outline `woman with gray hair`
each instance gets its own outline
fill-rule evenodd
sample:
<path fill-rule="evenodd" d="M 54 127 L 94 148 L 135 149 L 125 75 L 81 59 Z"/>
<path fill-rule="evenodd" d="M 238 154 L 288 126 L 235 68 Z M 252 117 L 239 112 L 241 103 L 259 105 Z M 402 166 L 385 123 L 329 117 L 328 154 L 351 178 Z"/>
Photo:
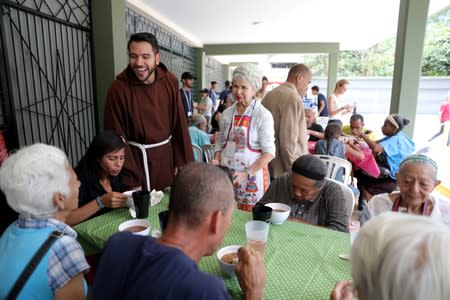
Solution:
<path fill-rule="evenodd" d="M 437 163 L 427 156 L 419 154 L 415 154 L 407 157 L 402 161 L 399 167 L 399 171 L 396 175 L 397 179 L 397 183 L 400 191 L 395 191 L 391 193 L 385 193 L 374 196 L 363 211 L 360 220 L 362 226 L 369 219 L 387 211 L 401 212 L 428 216 L 439 219 L 450 227 L 450 201 L 431 194 L 435 187 L 439 185 L 441 181 L 437 179 L 438 168 Z"/>
<path fill-rule="evenodd" d="M 346 300 L 357 299 L 362 300 L 367 299 L 388 300 L 392 299 L 399 300 L 411 300 L 428 299 L 439 300 L 450 299 L 450 255 L 448 250 L 450 246 L 450 233 L 447 227 L 438 220 L 407 214 L 398 214 L 387 212 L 368 222 L 360 231 L 353 244 L 351 253 L 352 281 L 341 281 L 337 283 L 330 297 L 331 300 Z"/>
<path fill-rule="evenodd" d="M 207 122 L 206 118 L 202 115 L 197 113 L 194 113 L 189 121 L 189 128 L 188 128 L 191 139 L 192 144 L 202 148 L 204 145 L 211 144 L 211 140 L 210 136 L 204 131 L 207 129 Z M 202 157 L 197 157 L 197 155 L 194 151 L 194 158 L 197 160 L 202 160 Z"/>
<path fill-rule="evenodd" d="M 220 130 L 215 149 L 215 161 L 234 170 L 234 182 L 239 209 L 250 211 L 260 199 L 269 186 L 268 164 L 275 156 L 274 125 L 271 113 L 255 99 L 256 92 L 261 88 L 263 74 L 254 64 L 244 64 L 235 69 L 232 76 L 232 92 L 236 102 L 230 107 L 224 111 L 220 123 Z"/>
<path fill-rule="evenodd" d="M 42 258 L 36 268 L 23 287 L 19 294 L 19 299 L 29 299 L 39 295 L 41 299 L 85 299 L 86 289 L 83 273 L 89 269 L 82 249 L 76 240 L 77 234 L 72 228 L 64 223 L 67 213 L 78 206 L 78 193 L 80 184 L 75 173 L 69 164 L 66 155 L 58 148 L 42 144 L 36 144 L 21 149 L 5 160 L 0 169 L 0 186 L 6 197 L 9 206 L 20 214 L 18 220 L 10 225 L 0 239 L 0 274 L 4 274 L 0 286 L 0 298 L 5 299 L 24 269 L 41 246 L 55 230 L 59 236 Z"/>

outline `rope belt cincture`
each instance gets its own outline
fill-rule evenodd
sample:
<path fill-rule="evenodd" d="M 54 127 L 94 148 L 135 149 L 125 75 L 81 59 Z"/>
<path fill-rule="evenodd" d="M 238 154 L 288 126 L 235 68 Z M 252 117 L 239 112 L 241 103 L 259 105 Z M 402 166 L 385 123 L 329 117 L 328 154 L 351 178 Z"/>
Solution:
<path fill-rule="evenodd" d="M 128 141 L 128 145 L 129 144 L 138 148 L 141 150 L 144 167 L 145 176 L 146 176 L 147 189 L 150 190 L 151 188 L 150 176 L 148 166 L 148 161 L 146 149 L 155 148 L 169 143 L 172 137 L 172 135 L 170 135 L 167 139 L 161 142 L 152 144 L 142 144 L 132 141 Z"/>

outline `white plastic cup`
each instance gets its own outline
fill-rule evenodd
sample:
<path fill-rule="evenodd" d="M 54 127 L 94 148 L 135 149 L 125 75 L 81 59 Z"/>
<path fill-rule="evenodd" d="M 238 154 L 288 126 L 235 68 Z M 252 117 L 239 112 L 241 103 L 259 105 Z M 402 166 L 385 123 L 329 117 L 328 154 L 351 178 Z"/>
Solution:
<path fill-rule="evenodd" d="M 267 241 L 268 237 L 269 229 L 269 224 L 265 222 L 261 221 L 250 221 L 245 224 L 246 235 L 247 241 L 247 246 L 261 253 L 261 255 L 264 255 L 265 245 Z"/>

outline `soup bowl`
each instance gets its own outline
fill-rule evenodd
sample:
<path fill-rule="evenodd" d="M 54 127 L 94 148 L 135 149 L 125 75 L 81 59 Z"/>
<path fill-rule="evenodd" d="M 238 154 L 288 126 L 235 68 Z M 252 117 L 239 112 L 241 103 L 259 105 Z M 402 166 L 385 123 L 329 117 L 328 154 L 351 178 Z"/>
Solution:
<path fill-rule="evenodd" d="M 285 222 L 285 221 L 289 216 L 291 210 L 290 206 L 287 205 L 282 203 L 269 203 L 264 205 L 272 208 L 272 212 L 271 223 L 274 224 L 281 224 Z"/>
<path fill-rule="evenodd" d="M 243 246 L 239 245 L 230 245 L 232 246 L 227 246 L 220 249 L 218 251 L 216 256 L 222 271 L 226 274 L 230 276 L 234 276 L 235 274 L 235 269 L 238 262 L 237 256 L 238 250 L 238 249 Z"/>
<path fill-rule="evenodd" d="M 148 236 L 150 232 L 151 226 L 148 220 L 142 219 L 133 219 L 135 220 L 131 220 L 121 223 L 118 228 L 119 231 L 126 231 L 131 232 L 134 234 L 145 236 Z"/>

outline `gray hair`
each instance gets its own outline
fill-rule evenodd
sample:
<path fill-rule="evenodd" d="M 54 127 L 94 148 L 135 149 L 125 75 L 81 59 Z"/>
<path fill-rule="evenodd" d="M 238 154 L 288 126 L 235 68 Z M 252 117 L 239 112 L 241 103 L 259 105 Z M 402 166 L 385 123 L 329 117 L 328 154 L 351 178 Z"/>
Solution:
<path fill-rule="evenodd" d="M 43 144 L 36 144 L 22 148 L 5 160 L 0 169 L 0 187 L 6 196 L 8 205 L 22 216 L 30 218 L 41 219 L 50 218 L 57 210 L 53 197 L 58 192 L 67 197 L 70 197 L 70 174 L 67 169 L 69 165 L 65 153 L 59 149 L 55 147 Z"/>
<path fill-rule="evenodd" d="M 248 64 L 243 64 L 238 66 L 234 71 L 232 76 L 233 80 L 236 78 L 240 78 L 248 82 L 255 90 L 255 92 L 261 89 L 262 83 L 263 74 L 261 70 L 254 64 L 246 63 Z"/>
<path fill-rule="evenodd" d="M 191 118 L 190 121 L 190 125 L 193 126 L 194 126 L 199 128 L 201 124 L 207 124 L 207 120 L 206 119 L 203 115 L 196 113 L 194 113 Z"/>
<path fill-rule="evenodd" d="M 450 261 L 448 251 L 450 247 L 450 233 L 447 227 L 437 219 L 409 214 L 403 214 L 387 212 L 372 219 L 362 227 L 353 244 L 351 258 L 353 285 L 356 290 L 362 292 L 365 299 L 376 299 L 385 300 L 390 299 L 403 300 L 426 299 L 448 299 L 450 294 Z"/>

